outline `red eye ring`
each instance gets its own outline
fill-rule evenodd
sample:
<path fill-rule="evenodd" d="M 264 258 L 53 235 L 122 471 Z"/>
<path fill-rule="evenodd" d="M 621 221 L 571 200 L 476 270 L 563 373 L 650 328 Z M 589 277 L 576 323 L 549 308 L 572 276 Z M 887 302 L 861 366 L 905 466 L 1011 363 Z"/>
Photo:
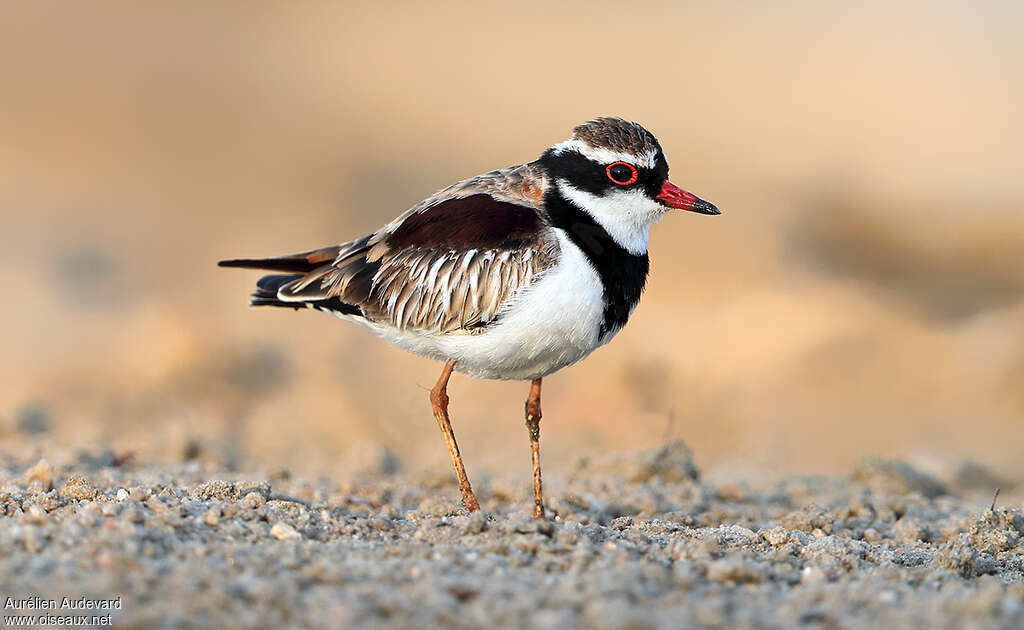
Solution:
<path fill-rule="evenodd" d="M 637 170 L 633 165 L 620 161 L 608 165 L 606 168 L 606 174 L 611 181 L 620 186 L 627 186 L 636 182 L 639 175 Z M 626 181 L 621 180 L 612 175 L 612 167 L 625 166 L 630 170 L 631 174 L 630 178 Z"/>

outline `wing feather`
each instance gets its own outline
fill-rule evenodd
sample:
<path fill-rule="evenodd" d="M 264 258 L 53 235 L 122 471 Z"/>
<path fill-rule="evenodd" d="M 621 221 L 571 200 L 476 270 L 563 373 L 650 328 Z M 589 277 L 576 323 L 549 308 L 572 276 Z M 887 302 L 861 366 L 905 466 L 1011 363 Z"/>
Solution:
<path fill-rule="evenodd" d="M 499 318 L 503 308 L 553 264 L 559 248 L 539 208 L 546 182 L 530 164 L 485 174 L 450 187 L 418 205 L 370 236 L 330 249 L 294 258 L 302 264 L 322 263 L 277 289 L 278 299 L 291 303 L 339 302 L 357 309 L 364 319 L 402 329 L 427 333 L 476 332 Z"/>

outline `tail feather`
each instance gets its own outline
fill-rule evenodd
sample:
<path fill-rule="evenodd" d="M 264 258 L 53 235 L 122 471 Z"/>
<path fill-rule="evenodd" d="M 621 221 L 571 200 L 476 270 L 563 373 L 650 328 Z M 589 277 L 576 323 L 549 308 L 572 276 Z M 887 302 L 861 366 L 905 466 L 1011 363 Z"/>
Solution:
<path fill-rule="evenodd" d="M 302 277 L 301 274 L 276 274 L 264 276 L 257 281 L 257 290 L 251 294 L 250 306 L 269 306 L 290 307 L 296 309 L 305 308 L 305 303 L 301 302 L 286 302 L 277 298 L 277 293 L 281 286 Z"/>
<path fill-rule="evenodd" d="M 312 298 L 305 300 L 281 300 L 278 294 L 282 287 L 334 262 L 343 246 L 334 246 L 288 256 L 263 259 L 235 259 L 219 261 L 218 265 L 222 267 L 234 267 L 288 272 L 289 273 L 265 275 L 257 281 L 257 290 L 251 294 L 250 306 L 270 306 L 300 309 L 309 307 L 328 312 L 362 316 L 363 312 L 359 306 L 341 301 L 339 297 L 319 298 Z"/>
<path fill-rule="evenodd" d="M 324 265 L 333 263 L 342 247 L 333 246 L 302 253 L 280 257 L 261 259 L 235 259 L 218 261 L 218 266 L 225 267 L 235 267 L 299 273 L 308 273 Z"/>
<path fill-rule="evenodd" d="M 257 282 L 257 286 L 258 292 L 264 292 L 275 296 L 281 287 L 289 282 L 301 278 L 302 274 L 274 274 L 261 277 Z"/>
<path fill-rule="evenodd" d="M 257 290 L 251 294 L 250 306 L 270 306 L 300 309 L 310 307 L 323 311 L 362 316 L 363 312 L 359 306 L 343 302 L 337 297 L 304 301 L 287 301 L 279 299 L 278 292 L 281 287 L 291 282 L 302 278 L 302 274 L 274 274 L 264 276 L 257 281 Z"/>

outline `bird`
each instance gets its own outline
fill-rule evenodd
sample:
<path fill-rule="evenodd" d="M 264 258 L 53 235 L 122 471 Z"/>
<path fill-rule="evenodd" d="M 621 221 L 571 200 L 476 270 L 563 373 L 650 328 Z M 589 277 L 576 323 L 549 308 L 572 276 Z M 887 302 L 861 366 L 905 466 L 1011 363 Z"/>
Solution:
<path fill-rule="evenodd" d="M 466 510 L 476 512 L 480 507 L 465 469 L 449 415 L 448 384 L 453 371 L 483 379 L 530 381 L 524 412 L 531 453 L 535 518 L 546 518 L 540 459 L 541 379 L 584 358 L 622 330 L 641 297 L 649 271 L 649 227 L 673 209 L 718 216 L 718 207 L 669 182 L 667 158 L 655 136 L 640 124 L 616 117 L 600 117 L 574 127 L 569 138 L 546 149 L 537 160 L 477 175 L 454 184 L 421 201 L 373 233 L 339 244 L 287 256 L 222 260 L 218 265 L 272 271 L 258 280 L 250 305 L 316 310 L 366 327 L 398 348 L 443 362 L 442 371 L 429 396 L 433 414 L 444 436 Z"/>

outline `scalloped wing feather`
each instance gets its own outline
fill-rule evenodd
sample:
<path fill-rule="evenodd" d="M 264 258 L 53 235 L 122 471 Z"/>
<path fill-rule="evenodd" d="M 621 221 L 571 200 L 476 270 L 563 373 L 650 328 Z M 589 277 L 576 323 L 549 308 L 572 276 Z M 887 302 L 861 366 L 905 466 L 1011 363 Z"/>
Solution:
<path fill-rule="evenodd" d="M 533 165 L 527 164 L 481 175 L 451 186 L 415 206 L 371 236 L 339 246 L 336 260 L 280 287 L 277 298 L 286 302 L 316 302 L 334 298 L 359 307 L 365 320 L 407 330 L 435 333 L 479 330 L 498 318 L 503 307 L 554 263 L 558 250 L 557 242 L 551 235 L 540 208 L 546 182 Z"/>

